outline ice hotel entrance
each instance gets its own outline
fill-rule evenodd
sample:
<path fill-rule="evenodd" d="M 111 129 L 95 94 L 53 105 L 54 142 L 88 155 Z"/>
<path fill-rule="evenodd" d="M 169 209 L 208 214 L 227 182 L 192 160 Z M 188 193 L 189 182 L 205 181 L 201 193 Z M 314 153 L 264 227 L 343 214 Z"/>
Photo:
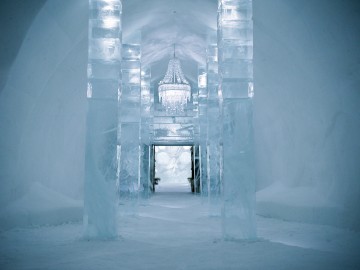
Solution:
<path fill-rule="evenodd" d="M 151 175 L 151 189 L 154 193 L 156 191 L 165 192 L 185 192 L 200 193 L 200 174 L 199 157 L 194 155 L 199 152 L 197 151 L 198 146 L 190 145 L 153 145 L 153 163 L 151 167 L 153 178 Z"/>
<path fill-rule="evenodd" d="M 187 40 L 175 35 L 166 36 L 163 40 L 153 40 L 144 29 L 149 26 L 138 27 L 134 22 L 126 22 L 127 10 L 123 10 L 121 0 L 90 0 L 88 78 L 87 96 L 88 100 L 85 193 L 85 231 L 100 236 L 116 236 L 116 205 L 119 200 L 136 215 L 136 205 L 151 198 L 155 180 L 156 148 L 162 146 L 192 146 L 192 173 L 190 177 L 194 191 L 200 194 L 211 205 L 221 205 L 222 226 L 224 238 L 253 238 L 256 234 L 254 219 L 255 187 L 253 159 L 252 111 L 253 87 L 252 53 L 253 49 L 252 25 L 252 0 L 218 0 L 218 10 L 213 11 L 214 29 L 205 29 L 199 36 L 199 47 L 189 47 Z M 163 44 L 163 50 L 154 52 L 151 48 L 155 41 Z"/>

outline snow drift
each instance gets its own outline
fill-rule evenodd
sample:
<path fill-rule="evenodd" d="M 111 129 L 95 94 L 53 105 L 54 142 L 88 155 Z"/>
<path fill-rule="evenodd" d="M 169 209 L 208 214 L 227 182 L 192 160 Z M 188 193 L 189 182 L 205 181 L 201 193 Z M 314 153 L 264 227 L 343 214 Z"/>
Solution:
<path fill-rule="evenodd" d="M 31 185 L 28 193 L 19 199 L 13 202 L 0 211 L 0 229 L 9 229 L 15 227 L 24 227 L 44 225 L 58 225 L 67 222 L 74 222 L 82 220 L 83 212 L 83 202 L 79 200 L 74 200 L 44 186 L 36 182 Z"/>

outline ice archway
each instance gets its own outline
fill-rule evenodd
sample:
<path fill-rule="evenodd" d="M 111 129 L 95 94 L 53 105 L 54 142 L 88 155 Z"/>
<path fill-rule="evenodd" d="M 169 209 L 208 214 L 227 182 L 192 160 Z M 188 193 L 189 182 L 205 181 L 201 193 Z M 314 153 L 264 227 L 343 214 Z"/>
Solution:
<path fill-rule="evenodd" d="M 88 85 L 87 92 L 88 102 L 85 173 L 85 208 L 84 221 L 87 235 L 98 237 L 116 236 L 115 187 L 122 203 L 135 213 L 139 197 L 148 197 L 154 177 L 151 169 L 155 144 L 172 145 L 191 144 L 194 159 L 193 178 L 195 189 L 204 196 L 208 196 L 211 204 L 222 202 L 223 233 L 225 238 L 256 238 L 255 219 L 255 171 L 253 159 L 252 101 L 254 95 L 253 78 L 253 29 L 251 0 L 218 1 L 218 8 L 208 14 L 209 21 L 217 22 L 217 30 L 212 30 L 202 21 L 194 20 L 193 25 L 188 25 L 186 11 L 191 9 L 192 3 L 171 4 L 172 11 L 160 4 L 159 21 L 140 24 L 147 19 L 139 14 L 135 29 L 131 23 L 127 26 L 133 30 L 123 35 L 123 15 L 132 10 L 123 8 L 121 0 L 89 0 L 89 38 Z M 170 60 L 166 78 L 176 72 L 180 79 L 160 81 L 159 91 L 152 80 L 152 63 L 166 57 L 169 44 L 178 44 L 180 52 Z M 161 91 L 163 87 L 176 87 L 175 83 L 186 83 L 186 106 L 181 109 L 162 106 L 166 101 Z M 179 57 L 188 62 L 199 60 L 196 66 L 199 79 L 189 85 L 181 70 Z M 166 47 L 158 54 L 155 50 L 147 51 L 143 60 L 142 50 L 155 41 Z M 148 35 L 148 29 L 156 26 L 163 35 L 160 40 Z M 170 27 L 161 24 L 162 19 L 174 21 Z M 195 28 L 204 33 L 192 37 Z M 175 92 L 175 88 L 166 90 L 169 97 Z M 193 41 L 200 38 L 200 44 Z M 173 101 L 170 106 L 177 104 Z"/>

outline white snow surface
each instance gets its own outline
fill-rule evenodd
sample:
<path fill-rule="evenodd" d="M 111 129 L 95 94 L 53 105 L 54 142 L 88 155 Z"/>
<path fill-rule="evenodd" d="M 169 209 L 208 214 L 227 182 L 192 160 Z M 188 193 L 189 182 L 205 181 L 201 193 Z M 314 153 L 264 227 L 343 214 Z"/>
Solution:
<path fill-rule="evenodd" d="M 268 187 L 257 192 L 257 202 L 275 202 L 281 204 L 285 204 L 293 206 L 304 207 L 314 207 L 337 206 L 331 202 L 328 198 L 324 196 L 315 189 L 311 187 L 287 187 L 282 184 L 278 182 L 276 182 Z"/>
<path fill-rule="evenodd" d="M 141 201 L 137 216 L 119 215 L 119 237 L 113 240 L 101 241 L 82 239 L 82 223 L 72 223 L 55 226 L 8 230 L 0 233 L 0 269 L 138 269 L 207 269 L 314 269 L 359 269 L 360 263 L 358 256 L 360 248 L 360 233 L 345 230 L 329 226 L 305 224 L 260 217 L 257 218 L 259 239 L 255 241 L 221 241 L 220 216 L 209 216 L 206 200 L 189 192 L 189 187 L 172 186 L 164 187 L 147 201 Z"/>
<path fill-rule="evenodd" d="M 46 187 L 39 183 L 33 183 L 28 192 L 24 196 L 8 205 L 0 212 L 0 229 L 7 229 L 17 227 L 25 227 L 43 225 L 55 225 L 67 222 L 79 221 L 82 219 L 83 211 L 83 202 L 78 200 L 74 200 Z"/>
<path fill-rule="evenodd" d="M 300 187 L 292 187 L 286 186 L 279 182 L 276 182 L 268 187 L 257 192 L 256 199 L 257 214 L 267 217 L 278 218 L 293 221 L 318 224 L 338 226 L 339 227 L 349 227 L 356 230 L 358 223 L 352 223 L 351 220 L 347 220 L 347 209 L 331 200 L 316 189 L 310 186 Z"/>

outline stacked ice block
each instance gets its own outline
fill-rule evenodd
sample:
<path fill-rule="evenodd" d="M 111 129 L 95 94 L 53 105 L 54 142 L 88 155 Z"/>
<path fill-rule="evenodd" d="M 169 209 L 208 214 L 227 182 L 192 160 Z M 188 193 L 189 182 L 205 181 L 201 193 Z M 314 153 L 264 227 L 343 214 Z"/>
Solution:
<path fill-rule="evenodd" d="M 199 161 L 200 171 L 199 169 L 200 177 L 200 189 L 202 196 L 206 197 L 208 194 L 208 190 L 207 167 L 207 156 L 206 152 L 207 142 L 207 73 L 206 66 L 200 65 L 198 67 L 198 120 L 197 124 L 199 129 Z"/>
<path fill-rule="evenodd" d="M 252 0 L 219 0 L 218 19 L 219 72 L 220 78 L 220 89 L 223 100 L 222 109 L 223 153 L 223 207 L 222 211 L 223 221 L 223 233 L 225 238 L 232 239 L 256 238 L 255 215 L 255 184 L 253 156 L 252 106 L 253 88 L 253 33 L 252 10 Z"/>
<path fill-rule="evenodd" d="M 122 8 L 120 0 L 89 0 L 89 52 L 88 59 L 88 85 L 87 92 L 88 102 L 86 148 L 85 173 L 84 216 L 85 236 L 90 237 L 108 238 L 116 236 L 116 228 L 115 209 L 116 201 L 115 190 L 117 175 L 117 133 L 118 99 L 120 77 L 119 73 L 121 65 L 121 12 Z"/>
<path fill-rule="evenodd" d="M 152 135 L 153 111 L 153 103 L 154 99 L 152 90 L 151 85 L 151 68 L 142 67 L 141 74 L 141 129 L 140 133 L 141 141 L 140 164 L 140 187 L 139 187 L 142 198 L 148 198 L 150 195 L 150 174 L 151 166 L 150 168 L 151 154 Z"/>
<path fill-rule="evenodd" d="M 118 139 L 120 155 L 119 176 L 119 183 L 118 188 L 120 196 L 120 201 L 127 206 L 124 213 L 128 210 L 132 213 L 136 211 L 137 201 L 139 193 L 140 171 L 140 135 L 141 113 L 141 31 L 133 32 L 127 39 L 122 46 L 122 59 L 121 74 L 122 78 L 121 93 L 119 100 L 119 123 L 118 127 L 120 135 Z"/>
<path fill-rule="evenodd" d="M 208 32 L 206 56 L 207 64 L 207 122 L 207 159 L 209 198 L 209 215 L 220 215 L 220 210 L 221 178 L 220 164 L 221 156 L 221 133 L 220 118 L 221 114 L 220 105 L 219 86 L 218 63 L 218 58 L 217 35 L 216 31 Z"/>

